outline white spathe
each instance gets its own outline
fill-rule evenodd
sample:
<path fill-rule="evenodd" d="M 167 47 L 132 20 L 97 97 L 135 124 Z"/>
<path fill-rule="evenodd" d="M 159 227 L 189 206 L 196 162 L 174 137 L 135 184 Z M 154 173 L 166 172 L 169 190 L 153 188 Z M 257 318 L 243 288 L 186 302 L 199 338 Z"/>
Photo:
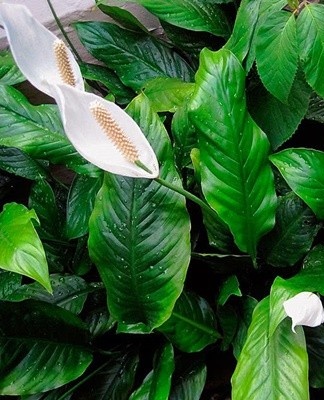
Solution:
<path fill-rule="evenodd" d="M 53 97 L 52 85 L 63 83 L 57 65 L 57 61 L 53 47 L 58 38 L 35 19 L 30 12 L 25 6 L 16 4 L 0 3 L 0 23 L 5 29 L 12 54 L 19 68 L 28 81 L 39 90 Z M 84 90 L 84 84 L 79 67 L 70 50 L 66 48 L 70 66 L 71 66 L 76 83 L 76 87 L 81 90 Z"/>
<path fill-rule="evenodd" d="M 56 86 L 57 94 L 55 95 L 60 111 L 66 135 L 69 139 L 77 151 L 87 160 L 93 164 L 104 170 L 112 173 L 130 177 L 141 178 L 156 178 L 159 174 L 159 165 L 155 154 L 145 136 L 137 124 L 125 111 L 115 104 L 91 93 L 84 92 L 67 85 L 64 84 Z M 98 102 L 106 110 L 123 132 L 131 144 L 136 148 L 140 161 L 150 172 L 147 171 L 126 158 L 110 138 L 106 134 L 95 119 L 91 111 L 91 107 Z"/>
<path fill-rule="evenodd" d="M 319 297 L 315 294 L 311 292 L 300 292 L 300 293 L 289 299 L 282 304 L 286 313 L 292 320 L 292 329 L 295 334 L 295 326 L 302 325 L 312 327 L 318 326 L 324 322 L 324 311 L 322 303 Z"/>

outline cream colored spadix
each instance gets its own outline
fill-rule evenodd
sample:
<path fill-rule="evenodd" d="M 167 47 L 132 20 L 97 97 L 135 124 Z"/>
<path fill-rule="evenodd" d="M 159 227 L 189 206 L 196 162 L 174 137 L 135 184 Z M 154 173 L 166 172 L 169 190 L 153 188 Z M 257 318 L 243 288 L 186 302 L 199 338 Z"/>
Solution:
<path fill-rule="evenodd" d="M 56 85 L 57 95 L 55 95 L 60 111 L 65 131 L 67 136 L 77 151 L 88 161 L 102 169 L 113 173 L 130 177 L 155 179 L 159 173 L 159 166 L 154 152 L 140 128 L 128 114 L 117 105 L 91 93 L 82 92 L 68 85 Z"/>
<path fill-rule="evenodd" d="M 75 87 L 84 91 L 84 85 L 81 73 L 78 65 L 71 52 L 63 42 L 36 20 L 25 6 L 16 4 L 0 3 L 0 24 L 4 27 L 13 56 L 19 68 L 26 78 L 31 84 L 41 91 L 53 97 L 56 93 L 51 86 L 64 83 Z"/>
<path fill-rule="evenodd" d="M 283 303 L 283 306 L 287 315 L 292 318 L 292 329 L 295 333 L 295 326 L 299 325 L 303 325 L 311 327 L 315 327 L 318 326 L 324 322 L 324 310 L 320 298 L 315 294 L 311 292 L 300 292 L 300 293 L 289 299 Z"/>

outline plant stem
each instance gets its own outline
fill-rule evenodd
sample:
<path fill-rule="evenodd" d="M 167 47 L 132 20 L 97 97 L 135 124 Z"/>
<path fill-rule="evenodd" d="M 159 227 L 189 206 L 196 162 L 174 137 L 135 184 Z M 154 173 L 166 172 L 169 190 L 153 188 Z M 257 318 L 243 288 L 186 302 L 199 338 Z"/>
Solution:
<path fill-rule="evenodd" d="M 182 188 L 178 186 L 172 184 L 160 178 L 155 178 L 154 180 L 163 186 L 164 186 L 182 195 L 193 202 L 197 204 L 203 209 L 210 214 L 214 215 L 213 216 L 217 215 L 215 211 L 210 208 L 205 202 L 196 196 Z"/>
<path fill-rule="evenodd" d="M 75 57 L 76 57 L 79 62 L 82 62 L 82 58 L 81 58 L 73 44 L 69 38 L 58 16 L 57 15 L 55 10 L 51 2 L 51 0 L 47 0 L 47 2 L 49 6 L 53 16 L 62 34 L 69 45 Z"/>

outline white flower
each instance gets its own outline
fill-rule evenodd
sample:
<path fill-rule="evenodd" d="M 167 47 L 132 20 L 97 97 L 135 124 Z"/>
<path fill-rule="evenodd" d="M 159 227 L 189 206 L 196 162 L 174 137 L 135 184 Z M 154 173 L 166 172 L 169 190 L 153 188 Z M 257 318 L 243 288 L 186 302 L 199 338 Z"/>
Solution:
<path fill-rule="evenodd" d="M 321 300 L 318 296 L 311 292 L 301 292 L 283 303 L 283 306 L 287 315 L 292 318 L 292 329 L 295 333 L 295 326 L 299 325 L 303 325 L 311 327 L 315 327 L 318 326 L 324 322 L 324 311 Z"/>
<path fill-rule="evenodd" d="M 154 152 L 140 128 L 132 118 L 123 110 L 115 104 L 91 93 L 82 92 L 68 85 L 56 85 L 57 94 L 55 96 L 60 110 L 65 132 L 75 149 L 86 159 L 103 170 L 130 177 L 156 178 L 159 173 L 159 166 Z"/>
<path fill-rule="evenodd" d="M 36 20 L 25 6 L 16 4 L 0 3 L 0 23 L 5 29 L 12 54 L 19 68 L 29 82 L 39 90 L 53 97 L 52 85 L 66 83 L 84 91 L 84 84 L 79 67 L 71 52 L 63 42 Z"/>

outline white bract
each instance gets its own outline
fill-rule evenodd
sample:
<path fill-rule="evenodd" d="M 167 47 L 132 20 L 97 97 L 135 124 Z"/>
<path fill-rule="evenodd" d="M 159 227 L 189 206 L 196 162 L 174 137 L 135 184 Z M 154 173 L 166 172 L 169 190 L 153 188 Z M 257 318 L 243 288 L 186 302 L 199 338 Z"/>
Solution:
<path fill-rule="evenodd" d="M 300 292 L 300 293 L 289 299 L 283 303 L 283 306 L 287 315 L 292 318 L 292 329 L 295 334 L 295 326 L 300 325 L 314 327 L 318 326 L 324 322 L 324 311 L 322 303 L 319 297 L 315 294 L 311 292 Z"/>
<path fill-rule="evenodd" d="M 140 128 L 128 114 L 117 105 L 94 94 L 83 92 L 66 85 L 56 85 L 58 93 L 56 97 L 60 110 L 65 131 L 67 136 L 77 151 L 86 159 L 100 168 L 113 173 L 131 177 L 156 178 L 159 173 L 159 166 L 154 152 Z"/>
<path fill-rule="evenodd" d="M 70 50 L 66 47 L 64 43 L 37 21 L 25 6 L 5 3 L 0 3 L 0 23 L 5 29 L 13 56 L 22 73 L 35 87 L 53 97 L 58 105 L 66 134 L 74 147 L 86 160 L 106 171 L 126 176 L 139 178 L 143 177 L 153 179 L 159 175 L 159 167 L 155 154 L 140 128 L 130 116 L 118 106 L 95 95 L 84 91 L 84 85 L 80 69 Z"/>
<path fill-rule="evenodd" d="M 12 54 L 19 68 L 29 82 L 39 90 L 53 97 L 52 85 L 66 83 L 84 91 L 84 84 L 79 67 L 71 52 L 63 42 L 36 20 L 25 6 L 16 4 L 0 3 L 0 23 L 5 29 Z"/>

